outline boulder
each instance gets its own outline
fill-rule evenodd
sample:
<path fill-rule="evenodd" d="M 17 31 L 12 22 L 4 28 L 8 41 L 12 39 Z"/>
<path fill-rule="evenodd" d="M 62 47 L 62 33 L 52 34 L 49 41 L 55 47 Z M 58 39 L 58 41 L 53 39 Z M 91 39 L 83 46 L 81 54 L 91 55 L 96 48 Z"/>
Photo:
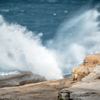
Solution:
<path fill-rule="evenodd" d="M 79 65 L 72 69 L 72 74 L 73 80 L 78 80 L 79 81 L 86 76 L 91 72 L 92 72 L 93 68 L 97 65 L 96 64 L 100 63 L 100 53 L 96 53 L 98 54 L 87 55 L 85 58 L 83 63 Z"/>

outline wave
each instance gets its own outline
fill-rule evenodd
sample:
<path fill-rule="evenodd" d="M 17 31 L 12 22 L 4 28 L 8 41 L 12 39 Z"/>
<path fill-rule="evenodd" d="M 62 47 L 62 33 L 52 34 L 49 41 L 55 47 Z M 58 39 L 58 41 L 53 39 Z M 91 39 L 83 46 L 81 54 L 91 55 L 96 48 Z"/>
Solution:
<path fill-rule="evenodd" d="M 1 77 L 11 75 L 15 75 L 21 73 L 17 71 L 12 71 L 10 72 L 0 72 L 0 75 Z"/>
<path fill-rule="evenodd" d="M 3 12 L 9 12 L 9 10 L 7 9 L 1 9 L 0 11 Z"/>
<path fill-rule="evenodd" d="M 20 25 L 12 23 L 10 24 L 6 22 L 2 16 L 0 16 L 0 69 L 2 72 L 5 71 L 17 70 L 26 71 L 31 71 L 34 73 L 45 76 L 48 80 L 51 79 L 61 78 L 63 73 L 71 73 L 71 69 L 81 63 L 86 55 L 100 52 L 100 31 L 98 18 L 100 17 L 100 13 L 95 9 L 91 10 L 88 10 L 79 14 L 77 14 L 73 17 L 69 19 L 64 21 L 59 27 L 56 35 L 54 39 L 47 41 L 47 45 L 45 46 L 42 45 L 41 40 L 40 38 L 42 34 L 35 35 L 33 31 L 29 31 L 24 27 Z"/>
<path fill-rule="evenodd" d="M 97 53 L 100 52 L 100 34 L 99 21 L 97 19 L 99 18 L 100 14 L 96 9 L 92 9 L 94 10 L 88 10 L 79 14 L 77 14 L 73 17 L 68 20 L 64 21 L 59 27 L 55 38 L 53 40 L 49 41 L 47 45 L 48 45 L 49 48 L 52 48 L 52 51 L 53 49 L 56 55 L 56 58 L 59 63 L 61 70 L 62 68 L 63 73 L 70 73 L 72 68 L 76 66 L 82 62 L 86 55 L 91 54 Z"/>
<path fill-rule="evenodd" d="M 29 31 L 24 27 L 17 24 L 12 23 L 10 24 L 6 22 L 2 16 L 0 16 L 0 69 L 2 72 L 7 71 L 15 70 L 26 71 L 32 71 L 34 73 L 45 76 L 48 79 L 52 79 L 61 78 L 62 76 L 60 69 L 58 67 L 58 63 L 55 58 L 55 56 L 52 51 L 49 50 L 41 44 L 41 41 L 39 37 L 41 36 L 41 33 L 37 35 L 36 36 L 33 32 Z"/>

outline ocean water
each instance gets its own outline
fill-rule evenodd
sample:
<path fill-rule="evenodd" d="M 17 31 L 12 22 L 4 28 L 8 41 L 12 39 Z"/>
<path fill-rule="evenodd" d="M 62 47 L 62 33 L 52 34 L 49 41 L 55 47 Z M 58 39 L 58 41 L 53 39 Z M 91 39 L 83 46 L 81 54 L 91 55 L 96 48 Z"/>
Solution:
<path fill-rule="evenodd" d="M 18 71 L 31 71 L 34 73 L 45 76 L 48 80 L 53 79 L 62 78 L 63 75 L 71 73 L 72 68 L 73 68 L 84 61 L 83 60 L 86 55 L 100 52 L 100 18 L 100 9 L 99 0 L 45 0 L 0 0 L 0 75 L 2 76 L 12 74 L 18 74 Z"/>

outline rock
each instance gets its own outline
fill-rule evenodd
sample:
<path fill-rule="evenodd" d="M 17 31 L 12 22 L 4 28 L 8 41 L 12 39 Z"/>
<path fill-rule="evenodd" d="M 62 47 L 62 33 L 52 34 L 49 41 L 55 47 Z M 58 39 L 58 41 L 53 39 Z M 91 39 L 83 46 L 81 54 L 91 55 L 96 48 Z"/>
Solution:
<path fill-rule="evenodd" d="M 61 90 L 58 97 L 60 98 L 58 100 L 62 99 L 65 100 L 100 100 L 100 53 L 97 54 L 91 55 L 86 56 L 83 63 L 76 67 L 72 70 L 72 76 L 74 80 L 79 80 L 79 82 L 77 82 L 71 86 L 72 87 L 66 88 Z"/>
<path fill-rule="evenodd" d="M 29 84 L 30 83 L 34 83 L 46 81 L 46 79 L 44 77 L 40 76 L 40 77 L 32 79 L 29 79 L 22 81 L 19 82 L 19 85 Z"/>
<path fill-rule="evenodd" d="M 48 81 L 36 83 L 33 83 L 20 86 L 12 87 L 8 87 L 0 88 L 0 100 L 57 100 L 58 95 L 58 91 L 59 91 L 64 88 L 66 88 L 72 85 L 73 83 L 72 77 L 68 78 L 60 79 Z"/>
<path fill-rule="evenodd" d="M 96 64 L 100 63 L 100 53 L 95 54 L 86 56 L 83 63 L 79 65 L 72 69 L 72 74 L 73 80 L 78 80 L 79 81 L 86 76 L 91 72 L 92 72 L 93 68 L 97 65 Z"/>
<path fill-rule="evenodd" d="M 64 100 L 99 100 L 100 98 L 100 80 L 96 80 L 98 81 L 86 82 L 88 83 L 84 82 L 78 82 L 74 84 L 69 88 L 66 88 L 61 90 L 59 98 L 62 98 Z M 93 71 L 97 71 L 95 70 L 97 69 L 93 70 Z M 99 67 L 97 66 L 96 66 L 97 68 Z"/>
<path fill-rule="evenodd" d="M 2 78 L 0 78 L 0 87 L 6 87 L 17 86 L 31 83 L 41 82 L 46 81 L 45 77 L 35 74 L 34 74 L 31 72 L 21 72 L 18 74 L 14 75 Z"/>
<path fill-rule="evenodd" d="M 80 97 L 76 99 L 78 100 L 100 100 L 100 95 L 99 97 L 97 96 L 95 97 Z"/>
<path fill-rule="evenodd" d="M 87 76 L 85 77 L 80 81 L 84 82 L 88 82 L 92 81 L 96 79 L 100 79 L 100 63 L 98 63 L 93 69 L 93 71 Z"/>
<path fill-rule="evenodd" d="M 84 89 L 84 88 L 73 88 L 72 86 L 71 88 L 66 88 L 66 89 L 61 90 L 61 92 L 60 92 L 60 97 L 59 98 L 63 99 L 63 100 L 99 100 L 100 97 L 100 91 L 97 91 L 97 90 L 87 89 L 86 88 Z M 93 99 L 93 98 L 96 98 L 96 99 Z M 91 99 L 92 98 L 92 99 Z"/>
<path fill-rule="evenodd" d="M 73 85 L 72 87 L 74 88 L 78 88 L 89 89 L 100 90 L 100 80 L 92 82 L 85 83 L 87 82 L 81 82 Z"/>
<path fill-rule="evenodd" d="M 63 75 L 63 78 L 67 78 L 72 77 L 72 74 L 68 74 L 66 75 L 67 74 Z"/>
<path fill-rule="evenodd" d="M 98 63 L 100 63 L 100 53 L 96 53 L 98 54 L 94 54 L 86 56 L 84 61 L 84 65 L 88 67 L 88 66 L 92 67 L 96 67 L 94 66 Z"/>

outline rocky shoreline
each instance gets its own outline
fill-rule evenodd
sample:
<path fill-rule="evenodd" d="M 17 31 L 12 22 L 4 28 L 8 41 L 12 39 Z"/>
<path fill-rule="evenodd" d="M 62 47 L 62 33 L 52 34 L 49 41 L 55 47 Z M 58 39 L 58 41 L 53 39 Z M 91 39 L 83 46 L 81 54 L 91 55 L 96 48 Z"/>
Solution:
<path fill-rule="evenodd" d="M 92 55 L 90 55 L 86 56 L 83 63 L 78 66 L 74 67 L 72 71 L 72 76 L 70 75 L 64 75 L 64 78 L 62 79 L 53 80 L 49 81 L 46 80 L 45 77 L 31 73 L 32 72 L 23 72 L 17 75 L 10 76 L 6 78 L 0 78 L 0 100 L 100 100 L 100 64 L 100 53 Z"/>
<path fill-rule="evenodd" d="M 8 87 L 0 88 L 0 100 L 57 100 L 58 96 L 58 94 L 60 91 L 61 90 L 64 88 L 66 88 L 72 85 L 73 83 L 72 76 L 71 78 L 67 78 L 54 80 L 50 81 L 41 82 L 28 84 L 20 86 Z"/>
<path fill-rule="evenodd" d="M 35 74 L 34 74 L 31 72 L 20 72 L 19 74 L 15 75 L 7 76 L 9 77 L 0 78 L 0 88 L 4 87 L 8 87 L 19 86 L 27 84 L 41 82 L 46 81 L 45 77 Z"/>
<path fill-rule="evenodd" d="M 78 66 L 77 65 L 74 69 L 73 67 L 72 74 L 73 80 L 75 80 L 79 81 L 74 84 L 69 88 L 62 89 L 59 95 L 59 100 L 100 100 L 100 53 L 97 54 L 89 55 L 85 57 L 84 62 Z"/>

